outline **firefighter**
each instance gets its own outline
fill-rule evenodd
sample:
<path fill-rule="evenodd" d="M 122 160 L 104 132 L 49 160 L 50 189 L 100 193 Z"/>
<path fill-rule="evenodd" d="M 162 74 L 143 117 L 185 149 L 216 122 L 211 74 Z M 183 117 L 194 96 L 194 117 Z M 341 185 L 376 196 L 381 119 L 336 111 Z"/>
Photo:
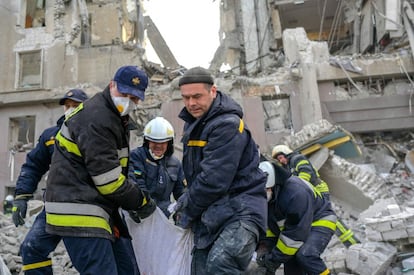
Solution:
<path fill-rule="evenodd" d="M 47 188 L 45 194 L 46 228 L 47 233 L 61 236 L 72 263 L 80 274 L 137 274 L 134 265 L 135 260 L 128 230 L 120 215 L 120 208 L 133 211 L 142 218 L 149 216 L 156 208 L 155 202 L 144 192 L 128 179 L 129 140 L 130 120 L 129 114 L 135 110 L 140 101 L 144 101 L 148 80 L 146 73 L 135 66 L 121 66 L 104 90 L 83 103 L 65 120 L 56 136 L 56 142 L 47 182 Z"/>
<path fill-rule="evenodd" d="M 174 130 L 169 121 L 162 117 L 156 117 L 147 123 L 144 129 L 144 141 L 142 146 L 132 150 L 130 154 L 129 177 L 143 190 L 148 191 L 151 196 L 155 201 L 157 205 L 164 213 L 168 217 L 172 214 L 168 211 L 168 207 L 171 203 L 171 193 L 176 201 L 184 192 L 186 183 L 182 166 L 179 160 L 173 155 L 174 151 Z"/>
<path fill-rule="evenodd" d="M 320 193 L 330 201 L 330 196 L 328 184 L 321 178 L 318 172 L 304 155 L 298 152 L 295 152 L 290 148 L 286 145 L 281 144 L 274 147 L 272 151 L 272 158 L 277 160 L 283 167 L 289 170 L 292 174 L 297 176 L 311 183 L 316 189 Z M 344 224 L 342 220 L 338 218 L 337 225 L 337 229 L 336 234 L 342 243 L 347 247 L 360 242 L 356 237 L 353 232 L 349 227 Z"/>
<path fill-rule="evenodd" d="M 336 216 L 329 200 L 319 194 L 310 183 L 294 175 L 279 165 L 268 161 L 260 162 L 259 168 L 268 174 L 266 189 L 268 201 L 268 227 L 266 237 L 262 236 L 257 253 L 257 265 L 266 268 L 268 274 L 274 274 L 277 268 L 282 264 L 284 265 L 284 274 L 330 274 L 329 270 L 320 256 L 328 244 L 336 229 Z"/>
<path fill-rule="evenodd" d="M 86 100 L 88 97 L 84 91 L 80 89 L 71 89 L 65 93 L 63 97 L 59 100 L 59 104 L 63 106 L 64 114 L 60 117 L 55 125 L 49 128 L 45 129 L 39 138 L 37 145 L 27 154 L 25 163 L 23 164 L 18 178 L 16 182 L 15 197 L 13 204 L 13 211 L 12 218 L 16 227 L 26 224 L 24 219 L 27 211 L 27 201 L 33 198 L 33 194 L 37 189 L 40 181 L 42 177 L 49 169 L 54 148 L 55 136 L 64 121 L 76 107 Z M 61 239 L 58 235 L 50 234 L 45 232 L 46 217 L 44 208 L 37 216 L 31 228 L 20 247 L 20 253 L 22 257 L 23 265 L 22 269 L 26 275 L 37 274 L 52 274 L 52 261 L 49 255 L 56 247 Z"/>

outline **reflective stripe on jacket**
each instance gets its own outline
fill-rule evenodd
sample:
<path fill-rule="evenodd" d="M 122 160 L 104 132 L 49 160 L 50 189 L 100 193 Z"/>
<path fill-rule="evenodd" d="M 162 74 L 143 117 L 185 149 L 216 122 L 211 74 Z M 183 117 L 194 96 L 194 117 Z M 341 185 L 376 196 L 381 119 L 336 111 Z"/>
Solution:
<path fill-rule="evenodd" d="M 268 225 L 271 231 L 267 233 L 267 237 L 277 237 L 276 247 L 272 251 L 276 260 L 282 263 L 286 262 L 295 255 L 298 250 L 306 241 L 311 231 L 312 227 L 324 227 L 334 232 L 336 228 L 336 222 L 337 218 L 329 201 L 323 196 L 316 196 L 312 187 L 309 183 L 295 176 L 291 176 L 280 188 L 278 198 L 274 199 L 269 202 L 269 210 Z"/>
<path fill-rule="evenodd" d="M 64 123 L 56 136 L 56 144 L 47 183 L 46 200 L 45 206 L 46 212 L 46 232 L 64 236 L 113 238 L 112 229 L 115 224 L 122 236 L 128 236 L 128 232 L 121 220 L 118 210 L 120 206 L 126 210 L 139 208 L 144 202 L 141 191 L 131 182 L 127 181 L 127 169 L 129 150 L 129 133 L 127 129 L 128 117 L 121 117 L 113 104 L 108 87 L 102 92 L 81 104 Z"/>
<path fill-rule="evenodd" d="M 227 95 L 217 91 L 217 95 L 208 112 L 202 118 L 195 120 L 184 107 L 179 116 L 185 121 L 183 136 L 183 167 L 188 185 L 188 196 L 190 202 L 183 212 L 193 219 L 196 224 L 193 228 L 195 232 L 195 243 L 197 248 L 204 248 L 211 244 L 226 225 L 237 220 L 245 220 L 257 225 L 264 234 L 266 227 L 266 198 L 265 189 L 266 175 L 258 168 L 259 162 L 259 155 L 258 148 L 242 119 L 243 115 L 241 107 Z"/>

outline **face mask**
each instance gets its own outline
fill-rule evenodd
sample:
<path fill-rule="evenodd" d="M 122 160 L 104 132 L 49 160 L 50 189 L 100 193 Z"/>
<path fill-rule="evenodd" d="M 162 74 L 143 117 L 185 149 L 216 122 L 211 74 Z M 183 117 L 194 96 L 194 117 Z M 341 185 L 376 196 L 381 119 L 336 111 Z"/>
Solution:
<path fill-rule="evenodd" d="M 64 112 L 65 118 L 66 120 L 68 118 L 71 113 L 72 113 L 75 108 L 71 107 L 69 108 Z"/>
<path fill-rule="evenodd" d="M 129 114 L 131 112 L 136 109 L 136 104 L 128 97 L 112 97 L 112 99 L 118 111 L 120 112 L 121 116 L 125 116 Z"/>
<path fill-rule="evenodd" d="M 156 156 L 152 151 L 153 150 L 149 149 L 149 152 L 151 156 L 154 160 L 158 160 L 163 158 L 164 156 L 165 155 L 160 156 Z"/>
<path fill-rule="evenodd" d="M 272 190 L 268 190 L 266 191 L 267 197 L 267 201 L 269 202 L 272 198 Z"/>

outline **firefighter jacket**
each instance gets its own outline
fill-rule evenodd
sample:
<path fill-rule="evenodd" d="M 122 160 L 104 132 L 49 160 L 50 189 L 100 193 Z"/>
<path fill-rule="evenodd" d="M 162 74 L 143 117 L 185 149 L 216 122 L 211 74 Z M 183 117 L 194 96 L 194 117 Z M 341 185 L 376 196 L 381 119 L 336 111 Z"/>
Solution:
<path fill-rule="evenodd" d="M 278 184 L 273 187 L 274 193 L 279 195 L 268 202 L 268 228 L 267 237 L 276 237 L 276 245 L 272 250 L 272 256 L 274 261 L 281 263 L 285 263 L 291 259 L 306 241 L 310 234 L 313 227 L 318 227 L 326 229 L 333 234 L 336 228 L 336 215 L 332 208 L 330 201 L 316 192 L 310 183 L 295 176 L 289 176 L 282 183 Z M 276 191 L 276 187 L 281 189 Z"/>
<path fill-rule="evenodd" d="M 151 157 L 147 147 L 141 146 L 131 151 L 130 155 L 129 174 L 129 178 L 139 186 L 141 190 L 148 191 L 151 197 L 155 200 L 158 207 L 168 216 L 170 214 L 167 209 L 171 202 L 171 193 L 176 201 L 184 192 L 186 183 L 181 163 L 175 156 L 165 156 L 161 159 L 155 160 Z"/>
<path fill-rule="evenodd" d="M 113 240 L 118 231 L 123 236 L 130 236 L 119 214 L 119 207 L 128 210 L 136 210 L 147 202 L 141 191 L 131 182 L 127 180 L 129 148 L 128 116 L 121 117 L 114 104 L 110 95 L 109 86 L 103 91 L 78 106 L 65 121 L 56 136 L 56 143 L 48 178 L 45 197 L 46 221 L 46 233 L 64 236 L 81 237 L 99 237 Z"/>
<path fill-rule="evenodd" d="M 289 160 L 289 164 L 288 165 L 290 169 L 292 174 L 297 176 L 309 182 L 321 193 L 329 195 L 329 188 L 326 182 L 321 179 L 319 173 L 305 156 L 299 153 L 295 152 L 288 155 Z"/>
<path fill-rule="evenodd" d="M 53 152 L 54 150 L 55 136 L 62 124 L 66 116 L 61 116 L 58 120 L 56 125 L 46 129 L 43 132 L 40 136 L 37 144 L 26 156 L 26 160 L 22 167 L 18 178 L 16 182 L 15 199 L 32 197 L 33 193 L 37 190 L 38 185 L 42 177 L 49 169 Z"/>
<path fill-rule="evenodd" d="M 205 248 L 212 244 L 226 225 L 239 220 L 243 220 L 256 225 L 260 232 L 265 232 L 267 213 L 267 203 L 265 191 L 266 175 L 258 168 L 259 162 L 259 155 L 258 148 L 244 122 L 242 109 L 234 100 L 217 90 L 217 95 L 208 111 L 203 117 L 196 119 L 189 114 L 184 107 L 178 116 L 185 121 L 184 130 L 182 139 L 183 145 L 183 168 L 188 185 L 187 189 L 188 203 L 183 212 L 193 223 L 194 238 L 195 246 L 199 249 Z"/>

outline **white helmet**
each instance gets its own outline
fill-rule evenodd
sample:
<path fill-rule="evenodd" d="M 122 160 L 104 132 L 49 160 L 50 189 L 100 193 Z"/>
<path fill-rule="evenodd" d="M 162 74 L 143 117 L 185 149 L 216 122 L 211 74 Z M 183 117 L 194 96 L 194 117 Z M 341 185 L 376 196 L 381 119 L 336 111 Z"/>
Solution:
<path fill-rule="evenodd" d="M 5 199 L 6 201 L 10 202 L 14 200 L 14 199 L 13 195 L 7 195 Z"/>
<path fill-rule="evenodd" d="M 261 163 L 260 161 L 259 167 L 263 172 L 267 174 L 267 177 L 266 188 L 272 188 L 275 184 L 275 171 L 273 165 L 268 161 L 262 161 Z"/>
<path fill-rule="evenodd" d="M 277 145 L 273 148 L 272 153 L 272 158 L 276 158 L 277 156 L 277 155 L 281 154 L 288 155 L 293 152 L 287 145 L 283 145 L 283 144 L 281 145 Z"/>
<path fill-rule="evenodd" d="M 174 130 L 172 125 L 165 118 L 161 117 L 156 117 L 147 123 L 144 129 L 144 139 L 154 142 L 158 142 L 159 143 L 168 141 L 173 140 L 174 136 Z"/>

